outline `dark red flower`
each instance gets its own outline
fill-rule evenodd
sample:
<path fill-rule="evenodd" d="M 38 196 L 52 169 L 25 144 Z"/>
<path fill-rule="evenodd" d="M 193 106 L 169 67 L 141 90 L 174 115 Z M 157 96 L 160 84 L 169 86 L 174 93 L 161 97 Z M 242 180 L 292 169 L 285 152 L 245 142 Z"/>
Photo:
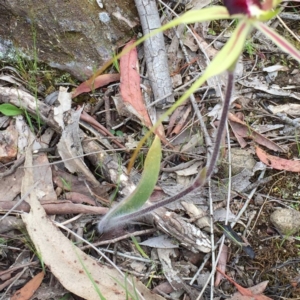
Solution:
<path fill-rule="evenodd" d="M 223 1 L 230 15 L 239 14 L 245 14 L 249 16 L 253 16 L 253 11 L 262 8 L 260 1 L 256 0 L 225 0 Z"/>

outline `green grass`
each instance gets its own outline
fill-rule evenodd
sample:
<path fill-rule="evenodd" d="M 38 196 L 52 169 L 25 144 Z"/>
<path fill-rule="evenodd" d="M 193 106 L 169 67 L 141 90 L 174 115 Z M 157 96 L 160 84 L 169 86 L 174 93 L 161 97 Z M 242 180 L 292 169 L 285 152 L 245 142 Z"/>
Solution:
<path fill-rule="evenodd" d="M 295 136 L 295 138 L 298 152 L 298 156 L 300 157 L 300 145 L 297 133 Z"/>
<path fill-rule="evenodd" d="M 120 72 L 120 68 L 119 63 L 117 58 L 116 60 L 116 56 L 115 52 L 112 53 L 113 59 L 113 65 L 115 69 L 116 69 L 119 74 Z"/>
<path fill-rule="evenodd" d="M 290 237 L 294 234 L 291 232 L 292 233 L 288 233 L 286 236 L 285 234 L 282 240 L 281 240 L 279 244 L 276 242 L 277 247 L 279 250 L 282 246 L 283 247 L 284 244 L 289 238 Z"/>
<path fill-rule="evenodd" d="M 6 245 L 7 243 L 7 239 L 0 237 L 0 245 Z"/>
<path fill-rule="evenodd" d="M 253 39 L 250 39 L 246 40 L 244 47 L 245 51 L 250 57 L 252 59 L 256 52 L 256 49 L 252 40 Z"/>
<path fill-rule="evenodd" d="M 134 244 L 137 250 L 138 250 L 142 257 L 149 259 L 150 259 L 148 255 L 146 254 L 138 243 L 135 237 L 133 236 L 131 236 L 132 241 Z"/>
<path fill-rule="evenodd" d="M 37 31 L 33 23 L 31 27 L 32 39 L 32 49 L 31 58 L 27 57 L 25 54 L 20 52 L 21 51 L 16 51 L 16 55 L 15 57 L 16 63 L 16 67 L 21 77 L 27 82 L 27 87 L 33 94 L 37 104 L 38 94 L 38 75 L 40 71 L 38 67 L 38 60 L 37 37 Z M 36 122 L 38 126 L 38 130 L 40 130 L 42 124 L 39 111 L 38 110 L 38 105 L 36 105 Z M 33 123 L 29 114 L 25 110 L 25 115 L 31 129 L 33 132 Z"/>
<path fill-rule="evenodd" d="M 99 299 L 103 300 L 107 300 L 106 299 L 102 294 L 99 288 L 94 279 L 91 275 L 91 274 L 88 270 L 84 263 L 83 262 L 81 258 L 76 251 L 75 247 L 74 246 L 74 250 L 79 261 L 83 268 L 85 272 L 92 284 L 95 290 L 99 297 Z"/>
<path fill-rule="evenodd" d="M 71 295 L 72 294 L 68 293 L 66 294 L 61 298 L 58 300 L 66 300 L 70 299 Z"/>
<path fill-rule="evenodd" d="M 71 183 L 67 182 L 63 177 L 60 177 L 61 180 L 63 184 L 63 188 L 67 190 L 67 191 L 71 191 L 72 186 Z"/>
<path fill-rule="evenodd" d="M 135 284 L 133 280 L 132 279 L 132 283 L 135 295 L 134 293 L 134 295 L 130 292 L 128 291 L 127 284 L 128 283 L 127 274 L 126 275 L 124 279 L 124 284 L 123 284 L 118 280 L 114 278 L 112 279 L 116 281 L 118 285 L 119 285 L 124 289 L 126 293 L 126 297 L 125 299 L 127 300 L 132 299 L 139 300 L 139 298 L 136 288 L 135 289 Z"/>
<path fill-rule="evenodd" d="M 25 232 L 22 240 L 25 245 L 34 253 L 39 260 L 44 274 L 46 273 L 46 269 L 42 256 L 41 252 L 37 250 L 34 244 L 30 238 L 27 232 Z M 25 229 L 21 229 L 22 233 L 24 230 Z"/>

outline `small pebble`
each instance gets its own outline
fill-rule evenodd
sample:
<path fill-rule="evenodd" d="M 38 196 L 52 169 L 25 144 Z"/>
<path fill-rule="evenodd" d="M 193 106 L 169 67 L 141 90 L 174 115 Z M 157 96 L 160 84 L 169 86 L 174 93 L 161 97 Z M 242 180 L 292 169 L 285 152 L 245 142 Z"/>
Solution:
<path fill-rule="evenodd" d="M 287 235 L 291 235 L 299 231 L 300 229 L 300 212 L 290 209 L 285 209 L 279 209 L 272 213 L 270 217 L 270 220 L 276 228 L 281 234 Z"/>

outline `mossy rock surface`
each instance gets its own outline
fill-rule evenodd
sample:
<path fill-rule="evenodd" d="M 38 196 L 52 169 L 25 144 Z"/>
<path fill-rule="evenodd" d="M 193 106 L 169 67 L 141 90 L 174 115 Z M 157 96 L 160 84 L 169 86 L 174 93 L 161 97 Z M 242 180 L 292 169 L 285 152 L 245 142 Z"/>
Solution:
<path fill-rule="evenodd" d="M 107 60 L 112 56 L 113 51 L 130 39 L 134 34 L 133 26 L 139 23 L 134 0 L 126 1 L 121 0 L 109 1 L 102 0 L 103 6 L 102 10 L 94 0 L 79 1 L 73 0 L 64 1 L 50 0 L 45 1 L 35 0 L 12 0 L 1 3 L 0 10 L 0 60 L 12 59 L 16 53 L 21 53 L 34 59 L 38 57 L 39 61 L 46 63 L 53 67 L 67 71 L 77 78 L 82 80 L 88 77 Z"/>

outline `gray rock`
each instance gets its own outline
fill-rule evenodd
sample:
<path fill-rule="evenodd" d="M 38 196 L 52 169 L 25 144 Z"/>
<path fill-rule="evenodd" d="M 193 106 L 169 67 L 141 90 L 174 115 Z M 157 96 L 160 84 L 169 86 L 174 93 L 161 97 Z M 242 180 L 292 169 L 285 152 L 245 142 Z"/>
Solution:
<path fill-rule="evenodd" d="M 271 214 L 270 219 L 270 220 L 279 232 L 286 235 L 291 235 L 299 231 L 300 229 L 300 212 L 290 209 L 279 209 L 277 210 Z"/>
<path fill-rule="evenodd" d="M 255 159 L 253 158 L 253 154 L 251 150 L 245 149 L 233 148 L 231 149 L 232 161 L 232 174 L 235 175 L 241 172 L 245 169 L 252 171 L 256 163 Z"/>
<path fill-rule="evenodd" d="M 32 58 L 37 56 L 39 60 L 48 64 L 53 67 L 69 72 L 77 78 L 82 80 L 92 75 L 92 72 L 102 66 L 105 61 L 109 59 L 116 48 L 123 45 L 134 34 L 132 29 L 138 22 L 137 12 L 133 0 L 101 1 L 101 7 L 93 0 L 84 1 L 70 0 L 66 1 L 50 0 L 45 1 L 35 0 L 2 0 L 0 7 L 0 60 L 7 60 L 12 59 L 21 54 Z M 37 51 L 33 49 L 35 43 Z"/>

